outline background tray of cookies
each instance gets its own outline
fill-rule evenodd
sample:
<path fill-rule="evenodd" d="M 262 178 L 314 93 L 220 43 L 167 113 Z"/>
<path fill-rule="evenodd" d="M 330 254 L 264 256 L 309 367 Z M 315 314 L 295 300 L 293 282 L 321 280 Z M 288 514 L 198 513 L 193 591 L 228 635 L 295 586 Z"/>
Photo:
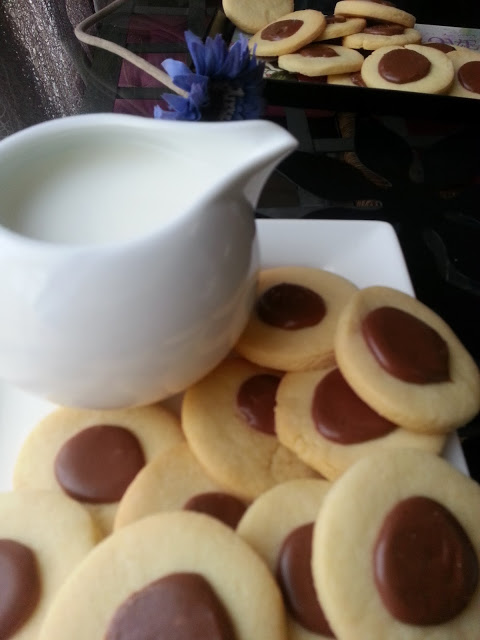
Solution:
<path fill-rule="evenodd" d="M 477 120 L 480 103 L 476 98 L 358 86 L 348 81 L 339 84 L 327 81 L 327 76 L 313 77 L 279 68 L 278 59 L 274 57 L 263 58 L 265 65 L 263 94 L 268 105 L 335 111 L 366 112 L 381 115 L 393 115 L 407 117 L 470 121 Z M 434 24 L 423 24 L 416 22 L 413 28 L 420 33 L 420 44 L 442 45 L 472 52 L 480 61 L 480 28 L 465 27 Z M 234 41 L 243 34 L 250 38 L 252 34 L 238 28 L 227 16 L 224 10 L 219 9 L 209 31 L 210 36 L 220 32 L 227 41 Z M 320 3 L 313 0 L 294 3 L 294 11 L 310 8 L 323 11 L 324 15 L 333 15 L 337 2 Z M 327 44 L 342 45 L 342 38 L 323 42 Z M 365 57 L 373 51 L 360 50 Z M 426 17 L 423 9 L 422 18 Z M 436 21 L 433 14 L 432 22 Z"/>

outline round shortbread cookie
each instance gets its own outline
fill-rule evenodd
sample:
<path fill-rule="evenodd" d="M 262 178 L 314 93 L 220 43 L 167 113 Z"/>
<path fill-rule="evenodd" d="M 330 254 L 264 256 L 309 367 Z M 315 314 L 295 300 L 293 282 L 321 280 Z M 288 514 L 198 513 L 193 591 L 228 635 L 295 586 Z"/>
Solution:
<path fill-rule="evenodd" d="M 230 493 L 225 492 L 224 488 L 208 476 L 194 456 L 186 443 L 180 443 L 159 454 L 140 471 L 127 489 L 118 506 L 115 517 L 114 526 L 115 530 L 143 517 L 158 512 L 186 509 L 197 510 L 213 515 L 234 528 L 247 507 L 246 503 Z"/>
<path fill-rule="evenodd" d="M 62 491 L 79 501 L 90 513 L 105 535 L 111 532 L 116 509 L 125 489 L 141 468 L 160 452 L 179 442 L 184 441 L 179 419 L 172 413 L 159 405 L 118 410 L 108 410 L 104 411 L 60 408 L 47 415 L 30 433 L 23 444 L 15 463 L 13 485 L 15 489 L 35 488 Z"/>
<path fill-rule="evenodd" d="M 316 520 L 324 498 L 330 487 L 330 483 L 320 479 L 299 479 L 280 484 L 259 496 L 246 511 L 237 528 L 237 532 L 265 561 L 276 578 L 281 588 L 286 606 L 290 640 L 318 640 L 329 637 L 330 630 L 318 602 L 314 588 L 311 570 L 311 543 L 313 531 L 313 525 Z"/>
<path fill-rule="evenodd" d="M 246 33 L 255 33 L 266 25 L 294 11 L 294 0 L 222 0 L 222 7 L 225 14 L 234 25 Z"/>
<path fill-rule="evenodd" d="M 277 56 L 293 52 L 318 38 L 326 28 L 326 18 L 319 10 L 307 9 L 292 12 L 283 16 L 279 19 L 271 22 L 256 32 L 249 40 L 249 48 L 259 57 Z"/>
<path fill-rule="evenodd" d="M 23 490 L 0 494 L 0 578 L 2 599 L 0 610 L 0 637 L 18 640 L 37 640 L 40 626 L 57 592 L 74 568 L 93 548 L 99 540 L 99 533 L 87 511 L 73 500 L 56 492 L 36 490 Z"/>
<path fill-rule="evenodd" d="M 446 433 L 468 422 L 480 410 L 480 375 L 476 363 L 451 329 L 440 316 L 412 296 L 391 288 L 375 286 L 363 289 L 354 295 L 339 318 L 335 339 L 335 349 L 338 366 L 348 383 L 361 398 L 381 415 L 406 428 L 425 433 Z"/>
<path fill-rule="evenodd" d="M 213 518 L 198 513 L 179 511 L 148 516 L 117 531 L 100 543 L 72 574 L 58 594 L 43 625 L 38 640 L 109 640 L 151 638 L 194 638 L 203 640 L 267 638 L 271 640 L 287 640 L 285 614 L 281 594 L 276 583 L 266 565 L 244 540 L 229 528 Z"/>
<path fill-rule="evenodd" d="M 445 53 L 437 49 L 416 44 L 402 46 L 394 46 L 382 47 L 372 52 L 364 61 L 361 71 L 363 80 L 368 87 L 415 92 L 438 94 L 446 93 L 452 84 L 454 77 L 453 65 Z"/>
<path fill-rule="evenodd" d="M 334 11 L 335 15 L 343 15 L 349 17 L 360 17 L 372 20 L 389 22 L 402 25 L 409 28 L 413 27 L 416 21 L 415 16 L 402 10 L 397 8 L 389 2 L 384 2 L 381 0 L 339 0 L 336 4 Z"/>
<path fill-rule="evenodd" d="M 381 24 L 370 26 L 360 32 L 344 37 L 342 42 L 343 46 L 355 49 L 363 49 L 369 51 L 378 49 L 385 46 L 398 46 L 410 44 L 420 43 L 422 37 L 420 32 L 413 28 L 405 28 L 398 25 Z"/>
<path fill-rule="evenodd" d="M 445 442 L 445 436 L 415 433 L 397 426 L 381 417 L 358 397 L 345 381 L 337 367 L 325 370 L 293 373 L 286 374 L 281 381 L 277 394 L 276 414 L 276 427 L 279 440 L 308 465 L 330 480 L 335 480 L 359 459 L 377 450 L 405 447 L 420 448 L 436 454 L 440 454 Z"/>
<path fill-rule="evenodd" d="M 329 75 L 327 79 L 327 84 L 342 85 L 352 87 L 366 87 L 361 75 L 361 71 L 351 73 L 343 74 L 337 74 Z"/>
<path fill-rule="evenodd" d="M 337 15 L 326 16 L 326 27 L 323 33 L 317 39 L 318 41 L 329 40 L 334 40 L 363 30 L 366 25 L 366 20 L 362 18 L 348 17 Z"/>
<path fill-rule="evenodd" d="M 336 637 L 345 640 L 384 638 L 391 640 L 450 640 L 454 639 L 477 640 L 480 603 L 480 587 L 478 580 L 480 557 L 480 488 L 478 484 L 455 469 L 445 460 L 423 451 L 411 449 L 399 449 L 372 455 L 359 461 L 334 483 L 325 498 L 314 529 L 312 570 L 316 587 Z"/>
<path fill-rule="evenodd" d="M 295 478 L 318 476 L 315 472 L 299 460 L 295 454 L 281 444 L 275 434 L 274 415 L 275 396 L 280 377 L 268 370 L 241 359 L 225 360 L 211 373 L 186 391 L 182 408 L 182 426 L 190 448 L 207 473 L 228 490 L 248 501 L 253 499 L 276 484 Z"/>
<path fill-rule="evenodd" d="M 292 73 L 300 73 L 305 76 L 319 76 L 338 73 L 344 73 L 357 71 L 361 69 L 364 59 L 361 53 L 343 46 L 329 44 L 325 44 L 320 42 L 307 45 L 294 53 L 279 56 L 278 61 L 279 67 Z"/>
<path fill-rule="evenodd" d="M 476 99 L 480 99 L 480 51 L 471 50 L 464 48 L 458 48 L 457 50 L 449 52 L 446 54 L 454 66 L 455 77 L 449 92 L 449 96 L 467 97 Z"/>
<path fill-rule="evenodd" d="M 336 274 L 324 270 L 306 267 L 287 266 L 261 270 L 259 274 L 256 297 L 256 304 L 248 323 L 235 348 L 245 358 L 260 365 L 284 371 L 302 370 L 327 366 L 334 362 L 333 345 L 333 338 L 339 314 L 357 288 L 352 282 Z"/>

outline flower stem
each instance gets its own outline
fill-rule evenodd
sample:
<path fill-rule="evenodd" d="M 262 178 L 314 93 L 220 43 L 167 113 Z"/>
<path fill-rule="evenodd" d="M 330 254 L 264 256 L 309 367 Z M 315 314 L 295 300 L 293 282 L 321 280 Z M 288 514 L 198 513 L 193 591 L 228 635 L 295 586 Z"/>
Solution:
<path fill-rule="evenodd" d="M 87 30 L 99 21 L 117 9 L 120 5 L 124 4 L 127 0 L 114 0 L 102 9 L 93 14 L 81 22 L 76 26 L 74 31 L 78 40 L 92 46 L 103 49 L 121 57 L 140 69 L 160 82 L 168 89 L 183 97 L 187 97 L 188 93 L 175 85 L 168 74 L 126 48 L 104 39 L 87 33 Z"/>

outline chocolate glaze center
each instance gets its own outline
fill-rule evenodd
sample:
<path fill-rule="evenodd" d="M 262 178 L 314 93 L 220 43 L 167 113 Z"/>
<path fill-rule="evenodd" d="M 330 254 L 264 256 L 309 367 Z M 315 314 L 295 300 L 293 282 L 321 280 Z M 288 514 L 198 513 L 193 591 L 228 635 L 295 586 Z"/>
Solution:
<path fill-rule="evenodd" d="M 359 443 L 385 436 L 396 428 L 395 424 L 387 420 L 374 411 L 358 397 L 345 380 L 340 371 L 337 367 L 323 377 L 316 387 L 313 398 L 311 411 L 314 424 L 319 433 L 329 440 L 343 445 Z"/>
<path fill-rule="evenodd" d="M 54 470 L 57 481 L 66 493 L 75 499 L 91 503 L 109 503 L 119 501 L 129 484 L 144 465 L 146 460 L 141 446 L 135 435 L 124 427 L 112 425 L 95 425 L 82 430 L 65 442 L 59 451 L 54 462 Z"/>
<path fill-rule="evenodd" d="M 362 78 L 360 70 L 356 72 L 352 72 L 350 75 L 350 78 L 353 84 L 360 87 L 366 87 L 366 85 Z"/>
<path fill-rule="evenodd" d="M 294 619 L 305 628 L 315 633 L 330 637 L 334 637 L 317 597 L 314 586 L 311 565 L 313 523 L 308 523 L 293 530 L 285 539 L 282 544 L 277 561 L 277 579 L 285 599 L 286 605 Z"/>
<path fill-rule="evenodd" d="M 282 40 L 292 36 L 302 27 L 304 21 L 296 19 L 290 19 L 286 20 L 279 20 L 264 28 L 261 33 L 261 37 L 263 40 L 274 41 Z"/>
<path fill-rule="evenodd" d="M 449 369 L 449 351 L 447 343 L 431 326 L 401 309 L 386 306 L 376 308 L 364 317 L 361 327 L 363 336 L 369 349 L 381 367 L 393 376 L 401 380 L 412 383 L 423 384 L 445 382 L 450 380 Z"/>
<path fill-rule="evenodd" d="M 386 80 L 395 84 L 404 84 L 418 81 L 426 77 L 430 71 L 431 63 L 427 57 L 411 49 L 406 49 L 398 48 L 389 51 L 382 56 L 378 65 L 378 69 L 380 76 Z"/>
<path fill-rule="evenodd" d="M 186 510 L 195 511 L 209 515 L 221 521 L 234 529 L 235 529 L 246 509 L 246 504 L 236 497 L 226 493 L 212 491 L 194 495 L 185 504 L 183 508 Z"/>
<path fill-rule="evenodd" d="M 104 640 L 142 640 L 149 638 L 176 640 L 236 640 L 233 626 L 223 605 L 207 580 L 200 574 L 186 572 L 169 574 L 147 585 L 142 589 L 134 593 L 121 604 L 114 614 L 108 626 Z"/>
<path fill-rule="evenodd" d="M 381 4 L 387 6 L 394 7 L 397 6 L 393 4 L 393 3 L 388 0 L 367 0 L 370 2 L 377 4 Z"/>
<path fill-rule="evenodd" d="M 475 61 L 470 61 L 464 64 L 458 69 L 457 76 L 460 83 L 465 89 L 474 93 L 480 94 L 480 61 L 474 60 Z"/>
<path fill-rule="evenodd" d="M 267 374 L 258 374 L 249 378 L 242 383 L 237 393 L 237 406 L 242 416 L 251 427 L 268 435 L 275 435 L 275 422 L 274 411 L 276 398 L 276 394 L 280 380 L 278 376 Z"/>
<path fill-rule="evenodd" d="M 323 44 L 313 44 L 305 47 L 300 50 L 299 54 L 305 57 L 316 57 L 314 58 L 323 57 L 335 57 L 339 55 L 333 48 L 327 45 Z"/>
<path fill-rule="evenodd" d="M 393 35 L 400 35 L 405 33 L 405 28 L 401 25 L 396 24 L 392 23 L 388 23 L 384 22 L 384 23 L 375 24 L 365 27 L 362 33 L 366 33 L 374 35 L 384 35 L 388 36 Z"/>
<path fill-rule="evenodd" d="M 0 539 L 0 638 L 11 638 L 27 621 L 34 611 L 40 598 L 41 583 L 35 554 L 29 547 L 15 540 L 9 539 Z"/>
<path fill-rule="evenodd" d="M 419 625 L 434 625 L 446 623 L 460 613 L 468 604 L 477 587 L 479 570 L 477 555 L 468 536 L 454 515 L 438 502 L 423 496 L 413 496 L 398 503 L 386 516 L 375 544 L 373 554 L 374 575 L 377 588 L 384 604 L 390 613 L 397 619 L 408 624 Z"/>
<path fill-rule="evenodd" d="M 455 50 L 455 47 L 451 45 L 446 44 L 446 43 L 435 42 L 433 43 L 422 43 L 422 46 L 425 46 L 439 50 L 445 53 L 451 52 L 451 51 Z"/>
<path fill-rule="evenodd" d="M 259 318 L 267 324 L 286 330 L 296 330 L 316 325 L 321 322 L 326 313 L 326 306 L 324 300 L 317 293 L 306 287 L 291 283 L 280 283 L 266 290 L 258 300 L 256 306 L 256 312 Z"/>
<path fill-rule="evenodd" d="M 343 23 L 345 23 L 347 19 L 345 16 L 339 15 L 327 15 L 329 16 L 325 16 L 327 25 L 328 24 Z"/>

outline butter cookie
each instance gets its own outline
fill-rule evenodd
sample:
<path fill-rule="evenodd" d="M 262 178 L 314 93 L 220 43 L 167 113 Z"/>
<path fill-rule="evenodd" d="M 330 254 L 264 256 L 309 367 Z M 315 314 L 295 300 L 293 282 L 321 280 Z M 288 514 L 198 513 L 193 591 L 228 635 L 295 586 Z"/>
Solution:
<path fill-rule="evenodd" d="M 362 49 L 368 51 L 375 50 L 385 46 L 397 46 L 420 43 L 422 37 L 420 32 L 413 28 L 408 28 L 394 24 L 380 23 L 368 26 L 360 32 L 350 35 L 344 37 L 342 41 L 343 46 L 355 49 Z"/>
<path fill-rule="evenodd" d="M 87 511 L 76 502 L 58 492 L 35 490 L 25 490 L 0 493 L 0 579 L 2 596 L 0 611 L 0 637 L 18 640 L 37 640 L 40 627 L 49 608 L 58 591 L 72 571 L 95 546 L 100 538 L 99 533 Z"/>
<path fill-rule="evenodd" d="M 359 459 L 377 450 L 404 447 L 422 448 L 436 454 L 440 453 L 445 443 L 445 436 L 414 433 L 382 417 L 362 400 L 347 383 L 337 367 L 324 370 L 290 373 L 283 377 L 278 390 L 275 416 L 278 439 L 302 460 L 329 480 L 334 480 Z"/>
<path fill-rule="evenodd" d="M 470 50 L 463 48 L 459 48 L 446 54 L 450 61 L 453 63 L 455 74 L 454 80 L 449 92 L 450 96 L 466 97 L 480 99 L 480 51 Z"/>
<path fill-rule="evenodd" d="M 335 352 L 338 366 L 345 379 L 359 397 L 382 416 L 405 428 L 424 433 L 448 433 L 470 421 L 480 409 L 480 372 L 474 360 L 446 322 L 432 310 L 412 296 L 388 287 L 366 287 L 354 294 L 339 318 L 335 338 Z"/>
<path fill-rule="evenodd" d="M 407 12 L 396 7 L 391 3 L 385 0 L 339 0 L 335 6 L 334 15 L 352 16 L 365 18 L 371 21 L 381 21 L 398 24 L 411 28 L 416 22 L 415 16 Z"/>
<path fill-rule="evenodd" d="M 248 34 L 255 33 L 266 25 L 294 11 L 294 0 L 222 0 L 222 4 L 223 12 L 236 27 Z"/>
<path fill-rule="evenodd" d="M 289 640 L 319 640 L 331 637 L 331 631 L 315 592 L 311 568 L 311 556 L 313 529 L 324 498 L 330 487 L 330 483 L 320 479 L 299 479 L 283 483 L 265 492 L 254 501 L 246 511 L 237 528 L 237 532 L 265 561 L 278 582 L 283 595 L 287 613 Z"/>
<path fill-rule="evenodd" d="M 359 638 L 387 638 L 391 640 L 449 640 L 455 638 L 478 640 L 478 612 L 480 608 L 480 488 L 477 483 L 454 468 L 445 460 L 428 452 L 412 449 L 398 449 L 373 454 L 359 461 L 331 486 L 325 497 L 314 527 L 312 561 L 313 578 L 326 615 L 337 638 L 352 640 Z"/>
<path fill-rule="evenodd" d="M 36 488 L 60 491 L 70 496 L 86 507 L 105 535 L 111 532 L 116 509 L 120 500 L 129 484 L 146 463 L 161 451 L 184 440 L 179 420 L 174 414 L 159 405 L 119 410 L 92 410 L 60 408 L 50 413 L 30 432 L 20 450 L 14 467 L 13 484 L 15 489 Z"/>
<path fill-rule="evenodd" d="M 314 471 L 298 459 L 296 455 L 281 444 L 276 436 L 274 410 L 276 392 L 281 375 L 239 358 L 226 360 L 213 371 L 186 391 L 182 408 L 182 425 L 188 443 L 194 455 L 209 475 L 227 490 L 247 501 L 251 500 L 278 483 L 295 478 L 318 476 Z"/>
<path fill-rule="evenodd" d="M 362 31 L 366 25 L 366 20 L 362 18 L 348 17 L 333 14 L 333 15 L 326 15 L 326 27 L 324 31 L 317 39 L 317 41 L 331 40 L 335 40 L 342 37 Z"/>
<path fill-rule="evenodd" d="M 354 72 L 361 69 L 364 59 L 361 53 L 347 47 L 336 45 L 317 42 L 306 46 L 293 53 L 283 55 L 278 57 L 278 66 L 283 69 L 292 73 L 299 73 L 305 76 L 321 76 L 330 74 Z"/>
<path fill-rule="evenodd" d="M 259 274 L 255 306 L 248 323 L 235 348 L 240 355 L 256 364 L 284 371 L 290 371 L 317 368 L 334 363 L 333 337 L 340 312 L 357 288 L 352 282 L 335 273 L 309 267 L 287 266 L 261 270 Z"/>
<path fill-rule="evenodd" d="M 147 515 L 159 512 L 185 509 L 199 511 L 217 518 L 235 529 L 248 504 L 233 495 L 207 475 L 204 469 L 198 462 L 186 443 L 180 443 L 159 454 L 142 469 L 128 487 L 119 504 L 115 515 L 114 530 L 124 526 Z"/>
<path fill-rule="evenodd" d="M 451 61 L 441 50 L 416 44 L 409 44 L 404 46 L 385 46 L 375 50 L 364 61 L 361 71 L 363 80 L 368 87 L 435 94 L 442 94 L 447 93 L 451 86 L 454 78 L 454 69 Z"/>
<path fill-rule="evenodd" d="M 243 539 L 217 520 L 203 514 L 177 510 L 148 516 L 116 531 L 97 546 L 72 573 L 58 593 L 43 624 L 38 640 L 110 640 L 150 638 L 194 638 L 198 640 L 251 640 L 256 637 L 274 640 L 287 640 L 285 614 L 280 591 L 267 566 Z"/>
<path fill-rule="evenodd" d="M 259 57 L 274 57 L 293 52 L 318 38 L 326 28 L 326 19 L 322 12 L 311 9 L 305 9 L 289 13 L 261 28 L 249 40 L 249 48 Z"/>
<path fill-rule="evenodd" d="M 341 74 L 332 74 L 327 77 L 327 84 L 340 85 L 352 87 L 367 87 L 361 75 L 361 70 L 356 72 Z"/>

